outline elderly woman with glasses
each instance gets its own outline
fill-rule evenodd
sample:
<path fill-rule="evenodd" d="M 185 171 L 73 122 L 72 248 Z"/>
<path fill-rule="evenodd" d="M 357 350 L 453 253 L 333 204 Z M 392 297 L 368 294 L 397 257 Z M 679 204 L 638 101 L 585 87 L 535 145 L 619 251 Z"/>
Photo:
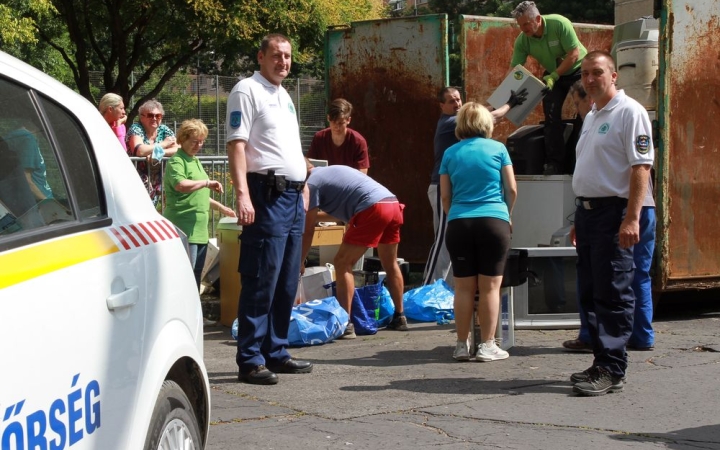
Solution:
<path fill-rule="evenodd" d="M 161 163 L 164 156 L 168 157 L 174 155 L 179 147 L 173 132 L 169 127 L 161 124 L 164 113 L 163 104 L 153 99 L 142 104 L 139 109 L 139 123 L 133 124 L 127 132 L 127 152 L 130 157 L 145 157 L 147 162 L 138 162 L 137 167 L 138 172 L 153 202 L 157 206 L 161 198 L 162 186 L 162 170 Z"/>

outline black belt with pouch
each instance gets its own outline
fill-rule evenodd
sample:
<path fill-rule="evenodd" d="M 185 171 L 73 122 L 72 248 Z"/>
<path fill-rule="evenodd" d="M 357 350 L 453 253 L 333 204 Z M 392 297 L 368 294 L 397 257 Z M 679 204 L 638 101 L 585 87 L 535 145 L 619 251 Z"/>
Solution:
<path fill-rule="evenodd" d="M 600 208 L 608 206 L 612 206 L 620 204 L 627 205 L 628 200 L 620 197 L 597 197 L 593 198 L 583 197 L 576 197 L 576 206 L 581 207 L 586 210 L 591 210 Z"/>
<path fill-rule="evenodd" d="M 253 173 L 247 173 L 247 179 L 259 182 L 266 187 L 266 199 L 268 200 L 272 197 L 273 193 L 282 193 L 288 190 L 294 190 L 300 192 L 302 191 L 305 185 L 305 181 L 294 181 L 286 179 L 284 176 L 276 175 L 274 170 L 269 170 L 267 174 Z"/>

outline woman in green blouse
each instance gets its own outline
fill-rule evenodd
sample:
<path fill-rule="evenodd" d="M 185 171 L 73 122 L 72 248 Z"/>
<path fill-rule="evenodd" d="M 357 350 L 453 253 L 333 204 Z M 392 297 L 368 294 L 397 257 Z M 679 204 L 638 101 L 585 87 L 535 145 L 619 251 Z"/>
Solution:
<path fill-rule="evenodd" d="M 179 228 L 187 235 L 190 248 L 190 259 L 198 288 L 207 253 L 207 245 L 209 240 L 208 225 L 210 208 L 230 217 L 236 217 L 233 210 L 210 198 L 210 189 L 221 194 L 224 188 L 219 181 L 210 180 L 196 155 L 201 149 L 208 134 L 208 129 L 202 121 L 197 119 L 183 121 L 176 137 L 181 149 L 167 162 L 163 183 L 166 196 L 166 206 L 163 215 Z"/>

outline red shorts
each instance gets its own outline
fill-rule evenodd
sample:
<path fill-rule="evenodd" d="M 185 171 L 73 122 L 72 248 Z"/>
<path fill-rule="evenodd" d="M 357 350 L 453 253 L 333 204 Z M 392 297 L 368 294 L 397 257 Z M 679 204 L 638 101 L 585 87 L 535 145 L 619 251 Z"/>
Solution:
<path fill-rule="evenodd" d="M 353 216 L 348 223 L 347 229 L 342 242 L 352 245 L 375 248 L 379 243 L 384 244 L 396 244 L 400 242 L 400 227 L 403 223 L 403 210 L 405 205 L 401 204 L 396 200 L 390 201 L 381 201 Z"/>

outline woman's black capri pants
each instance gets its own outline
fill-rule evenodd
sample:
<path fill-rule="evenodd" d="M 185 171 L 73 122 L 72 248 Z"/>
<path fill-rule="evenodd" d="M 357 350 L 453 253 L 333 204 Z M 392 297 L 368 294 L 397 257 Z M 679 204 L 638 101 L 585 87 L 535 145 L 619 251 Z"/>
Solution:
<path fill-rule="evenodd" d="M 455 219 L 448 222 L 446 234 L 446 246 L 451 258 L 454 277 L 468 277 L 480 275 L 489 276 L 499 276 L 503 275 L 508 252 L 510 248 L 511 235 L 510 225 L 506 220 L 486 217 Z"/>

